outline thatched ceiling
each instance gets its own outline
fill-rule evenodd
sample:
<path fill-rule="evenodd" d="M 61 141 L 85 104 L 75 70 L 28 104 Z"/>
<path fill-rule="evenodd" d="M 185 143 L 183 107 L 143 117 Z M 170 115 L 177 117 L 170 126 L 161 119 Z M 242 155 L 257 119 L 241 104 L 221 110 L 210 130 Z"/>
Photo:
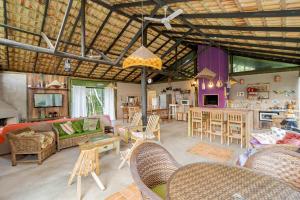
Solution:
<path fill-rule="evenodd" d="M 104 52 L 110 59 L 115 60 L 124 50 L 141 28 L 140 14 L 150 15 L 155 8 L 159 7 L 155 15 L 162 18 L 163 12 L 162 5 L 168 3 L 170 10 L 183 9 L 184 14 L 172 21 L 173 29 L 168 31 L 159 23 L 150 24 L 147 30 L 147 42 L 151 51 L 162 57 L 164 64 L 164 71 L 170 70 L 175 61 L 181 59 L 192 51 L 190 44 L 201 43 L 215 45 L 220 45 L 230 51 L 241 54 L 249 54 L 260 57 L 266 57 L 300 63 L 300 0 L 218 0 L 214 1 L 208 0 L 154 0 L 144 1 L 144 9 L 142 10 L 140 1 L 108 0 L 86 0 L 86 55 L 97 54 L 96 49 Z M 0 37 L 36 46 L 47 47 L 45 40 L 40 36 L 41 32 L 45 33 L 54 45 L 61 26 L 69 0 L 1 0 L 0 9 Z M 83 61 L 72 60 L 72 73 L 64 72 L 64 58 L 42 53 L 38 53 L 17 48 L 8 47 L 0 45 L 0 63 L 3 70 L 68 75 L 83 77 L 109 79 L 138 82 L 140 78 L 140 69 L 129 69 L 123 70 L 118 66 L 113 66 Z M 80 15 L 81 1 L 74 0 L 57 50 L 80 55 L 81 25 Z M 178 75 L 188 77 L 193 75 L 194 62 L 190 62 L 180 69 Z M 126 52 L 125 57 L 138 48 L 141 43 L 140 38 Z M 156 76 L 158 72 L 150 72 L 150 77 Z"/>

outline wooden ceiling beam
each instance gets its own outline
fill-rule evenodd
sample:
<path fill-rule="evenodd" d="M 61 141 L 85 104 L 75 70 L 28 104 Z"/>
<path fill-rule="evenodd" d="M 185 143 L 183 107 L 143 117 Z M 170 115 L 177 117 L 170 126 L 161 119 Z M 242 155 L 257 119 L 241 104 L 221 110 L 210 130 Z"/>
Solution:
<path fill-rule="evenodd" d="M 118 10 L 123 8 L 140 7 L 143 2 L 144 7 L 145 6 L 147 6 L 156 5 L 154 4 L 156 3 L 151 0 L 147 0 L 149 1 L 140 1 L 125 3 L 121 3 L 113 5 L 113 9 Z M 178 3 L 185 2 L 183 3 L 190 1 L 197 1 L 195 0 L 165 0 L 165 1 L 167 4 L 172 3 Z M 163 6 L 162 4 L 161 6 Z"/>
<path fill-rule="evenodd" d="M 45 24 L 48 11 L 49 1 L 50 0 L 46 0 L 45 2 L 45 6 L 44 11 L 43 18 L 41 26 L 41 32 L 40 30 L 41 34 L 44 30 L 44 28 Z M 33 67 L 33 71 L 34 73 L 36 69 L 36 65 L 38 60 L 39 53 L 36 53 L 36 56 L 35 61 Z M 42 45 L 41 44 L 41 42 L 43 37 L 41 36 L 39 37 L 38 46 Z M 7 24 L 6 22 L 3 23 Z"/>

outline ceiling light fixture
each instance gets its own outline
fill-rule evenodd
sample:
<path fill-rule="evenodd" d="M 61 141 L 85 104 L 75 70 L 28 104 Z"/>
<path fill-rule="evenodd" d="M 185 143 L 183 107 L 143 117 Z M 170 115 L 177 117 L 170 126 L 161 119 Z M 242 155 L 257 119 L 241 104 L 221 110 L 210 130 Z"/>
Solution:
<path fill-rule="evenodd" d="M 71 64 L 69 59 L 66 59 L 64 63 L 64 71 L 67 72 L 71 72 Z"/>
<path fill-rule="evenodd" d="M 143 6 L 143 0 L 142 3 L 142 21 L 141 28 L 142 32 L 141 43 L 141 47 L 139 48 L 129 56 L 123 61 L 123 69 L 129 68 L 132 67 L 150 67 L 157 70 L 161 70 L 162 66 L 162 60 L 157 56 L 150 51 L 150 50 L 143 46 L 144 35 L 144 25 Z"/>

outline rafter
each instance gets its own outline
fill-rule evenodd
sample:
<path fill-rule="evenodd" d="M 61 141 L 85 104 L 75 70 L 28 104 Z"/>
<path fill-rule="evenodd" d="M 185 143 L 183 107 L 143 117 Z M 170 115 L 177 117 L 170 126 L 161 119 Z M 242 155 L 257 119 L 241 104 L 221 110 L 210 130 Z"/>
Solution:
<path fill-rule="evenodd" d="M 41 26 L 41 32 L 40 30 L 41 34 L 44 30 L 44 28 L 45 24 L 48 11 L 49 1 L 50 0 L 46 0 L 45 2 L 45 6 L 44 11 L 43 20 Z M 36 56 L 35 61 L 33 67 L 33 71 L 34 73 L 36 69 L 36 65 L 38 60 L 39 53 L 36 53 Z M 38 45 L 39 46 L 41 45 L 42 37 L 43 39 L 42 34 L 39 38 Z M 5 24 L 7 24 L 6 21 Z"/>
<path fill-rule="evenodd" d="M 8 20 L 7 17 L 7 4 L 6 0 L 3 0 L 3 12 L 4 22 L 6 25 Z M 10 66 L 9 59 L 9 55 L 8 46 L 6 46 L 6 57 L 7 67 L 9 70 Z M 6 28 L 4 28 L 4 34 L 5 34 L 4 36 L 7 40 L 8 38 L 8 29 Z"/>
<path fill-rule="evenodd" d="M 225 30 L 229 30 L 248 31 L 254 31 L 273 32 L 300 32 L 300 27 L 275 27 L 259 26 L 261 27 L 255 26 L 232 26 L 214 25 L 194 25 L 196 28 L 203 29 Z M 189 28 L 187 25 L 183 24 L 171 24 L 172 27 L 177 28 Z M 162 27 L 165 26 L 161 23 L 151 23 L 150 26 L 155 27 Z"/>
<path fill-rule="evenodd" d="M 296 9 L 292 10 L 286 10 L 266 11 L 246 12 L 235 12 L 215 13 L 198 13 L 186 14 L 182 14 L 180 15 L 186 19 L 206 18 L 255 18 L 274 17 L 291 17 L 300 16 L 300 9 Z M 159 18 L 164 17 L 164 15 L 155 15 L 155 17 Z"/>
<path fill-rule="evenodd" d="M 98 37 L 101 33 L 104 27 L 107 23 L 107 22 L 111 16 L 113 12 L 114 11 L 110 10 L 103 22 L 97 31 L 95 35 L 88 48 L 86 48 L 85 54 L 89 54 L 88 53 L 91 49 L 96 41 Z M 78 63 L 73 72 L 73 75 L 75 75 L 75 74 L 82 63 L 82 61 L 78 62 Z"/>
<path fill-rule="evenodd" d="M 141 6 L 142 1 L 137 1 L 133 2 L 125 3 L 115 4 L 113 7 L 113 9 L 120 9 L 124 8 L 137 7 Z M 191 1 L 197 1 L 195 0 L 165 0 L 165 3 L 169 4 L 170 3 L 177 3 Z M 154 2 L 150 0 L 151 1 L 143 1 L 143 5 L 146 6 L 155 5 L 155 3 Z"/>
<path fill-rule="evenodd" d="M 300 43 L 300 39 L 298 38 L 294 38 L 288 37 L 290 38 L 276 37 L 267 37 L 257 36 L 247 35 L 249 36 L 241 35 L 234 35 L 216 34 L 207 34 L 206 36 L 212 39 L 224 38 L 237 39 L 253 40 L 264 41 L 270 41 L 283 42 Z M 187 32 L 175 31 L 166 31 L 166 33 L 179 35 L 183 35 L 183 37 L 186 33 Z M 189 35 L 197 36 L 201 36 L 200 34 L 196 33 L 192 32 L 194 33 L 189 33 Z"/>

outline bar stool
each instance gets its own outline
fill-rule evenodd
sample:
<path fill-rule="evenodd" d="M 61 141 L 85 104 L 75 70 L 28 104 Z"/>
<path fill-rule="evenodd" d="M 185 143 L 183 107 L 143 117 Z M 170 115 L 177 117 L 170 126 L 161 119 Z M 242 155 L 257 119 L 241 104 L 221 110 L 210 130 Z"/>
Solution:
<path fill-rule="evenodd" d="M 209 136 L 210 128 L 210 112 L 206 111 L 203 111 L 202 114 L 202 130 L 205 135 Z"/>
<path fill-rule="evenodd" d="M 224 138 L 225 136 L 226 138 L 226 120 L 224 118 L 224 113 L 219 111 L 212 111 L 210 115 L 210 143 L 212 140 L 212 135 L 214 135 L 214 139 L 216 135 L 217 135 L 221 137 L 221 144 L 223 144 Z"/>
<path fill-rule="evenodd" d="M 200 135 L 201 137 L 201 141 L 202 139 L 202 134 L 203 136 L 202 127 L 203 127 L 202 120 L 202 111 L 192 111 L 192 133 L 193 137 L 195 135 L 199 136 Z"/>
<path fill-rule="evenodd" d="M 243 119 L 243 115 L 238 113 L 228 113 L 227 128 L 227 138 L 228 138 L 227 142 L 228 146 L 231 141 L 232 144 L 233 139 L 236 139 L 241 141 L 241 148 L 243 148 L 245 141 L 245 122 Z"/>

